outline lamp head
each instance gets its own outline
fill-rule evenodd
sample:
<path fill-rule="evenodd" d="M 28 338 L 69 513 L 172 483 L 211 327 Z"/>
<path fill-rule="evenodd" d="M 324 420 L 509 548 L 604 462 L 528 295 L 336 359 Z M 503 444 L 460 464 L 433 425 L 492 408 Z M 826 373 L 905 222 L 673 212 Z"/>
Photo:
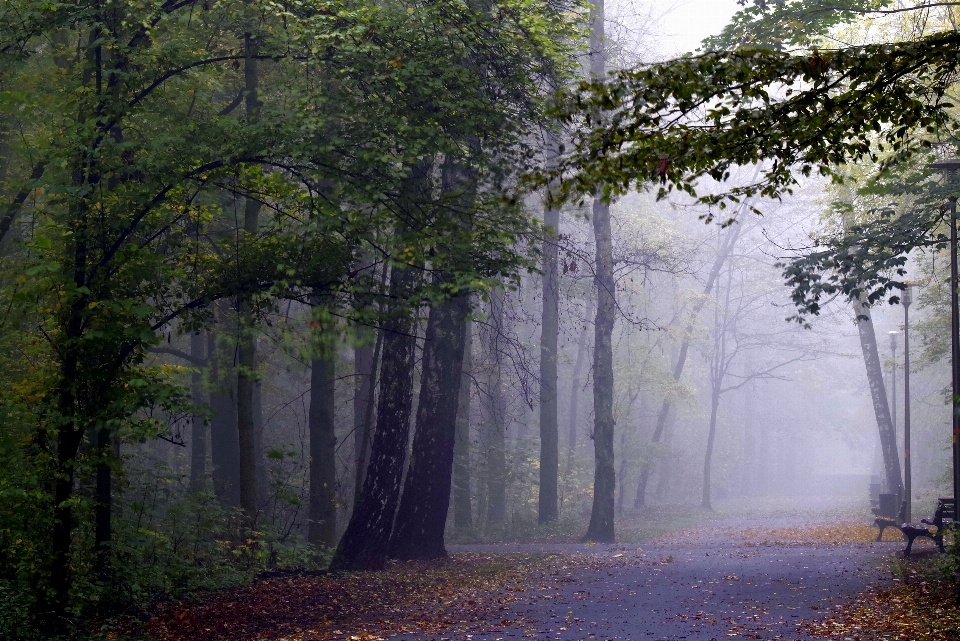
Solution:
<path fill-rule="evenodd" d="M 915 286 L 913 283 L 907 282 L 905 284 L 906 286 L 901 295 L 901 303 L 905 308 L 911 305 L 913 301 L 913 289 Z"/>
<path fill-rule="evenodd" d="M 948 158 L 929 164 L 928 167 L 938 171 L 942 176 L 945 185 L 954 185 L 960 183 L 960 159 L 956 158 Z"/>

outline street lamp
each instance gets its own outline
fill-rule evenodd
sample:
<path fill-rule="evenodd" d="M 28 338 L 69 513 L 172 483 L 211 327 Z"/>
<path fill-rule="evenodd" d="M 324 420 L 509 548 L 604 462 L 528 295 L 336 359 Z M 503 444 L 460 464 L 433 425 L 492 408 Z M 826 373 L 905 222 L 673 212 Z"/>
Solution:
<path fill-rule="evenodd" d="M 904 336 L 904 463 L 905 485 L 904 489 L 905 513 L 905 523 L 912 523 L 911 513 L 912 509 L 912 487 L 910 451 L 911 443 L 910 389 L 909 344 L 909 308 L 913 301 L 913 283 L 907 282 L 901 298 L 901 302 L 904 309 L 904 324 L 903 328 Z"/>
<path fill-rule="evenodd" d="M 952 398 L 953 411 L 952 430 L 954 518 L 955 522 L 960 520 L 960 492 L 960 445 L 957 440 L 960 435 L 960 308 L 957 290 L 958 282 L 956 205 L 958 196 L 951 194 L 948 198 L 950 217 L 951 323 Z M 960 170 L 960 159 L 948 159 L 929 164 L 930 168 L 940 171 L 946 185 L 952 189 L 957 189 Z"/>

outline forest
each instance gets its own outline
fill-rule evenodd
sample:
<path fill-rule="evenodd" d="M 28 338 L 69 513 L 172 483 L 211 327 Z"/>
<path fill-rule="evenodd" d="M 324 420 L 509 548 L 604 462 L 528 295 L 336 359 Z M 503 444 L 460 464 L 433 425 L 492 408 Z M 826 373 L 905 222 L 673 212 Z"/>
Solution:
<path fill-rule="evenodd" d="M 660 19 L 678 6 L 616 0 L 3 0 L 0 17 L 0 638 L 15 640 L 144 637 L 142 624 L 168 605 L 249 588 L 273 577 L 349 578 L 484 550 L 485 545 L 637 543 L 732 513 L 831 514 L 836 505 L 868 515 L 870 491 L 912 503 L 915 523 L 954 490 L 951 374 L 951 249 L 957 186 L 930 164 L 958 156 L 959 3 L 915 0 L 731 0 L 730 21 L 687 52 L 665 46 Z M 934 571 L 945 586 L 960 563 L 957 541 Z"/>

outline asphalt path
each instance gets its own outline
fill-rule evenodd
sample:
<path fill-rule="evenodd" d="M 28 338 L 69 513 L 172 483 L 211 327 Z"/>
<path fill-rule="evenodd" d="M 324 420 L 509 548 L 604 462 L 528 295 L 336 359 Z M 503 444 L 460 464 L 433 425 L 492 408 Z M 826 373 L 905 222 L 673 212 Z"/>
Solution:
<path fill-rule="evenodd" d="M 645 545 L 509 545 L 451 546 L 449 551 L 508 552 L 551 552 L 593 557 L 597 563 L 571 563 L 567 572 L 563 567 L 507 601 L 485 621 L 443 634 L 400 635 L 395 639 L 492 641 L 522 638 L 549 640 L 716 641 L 735 638 L 805 640 L 814 638 L 805 634 L 800 621 L 822 618 L 869 586 L 882 587 L 893 580 L 886 563 L 901 544 L 891 543 L 834 544 L 751 541 L 737 535 L 738 527 L 727 524 L 718 532 L 705 527 L 702 531 Z M 792 526 L 787 520 L 763 525 L 777 527 Z M 756 524 L 743 523 L 745 529 Z"/>

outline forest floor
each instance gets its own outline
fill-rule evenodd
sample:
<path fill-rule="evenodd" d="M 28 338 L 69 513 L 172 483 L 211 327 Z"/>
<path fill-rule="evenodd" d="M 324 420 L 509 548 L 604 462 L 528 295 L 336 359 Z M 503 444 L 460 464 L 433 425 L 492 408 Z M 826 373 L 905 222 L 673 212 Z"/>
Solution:
<path fill-rule="evenodd" d="M 904 578 L 912 571 L 895 557 L 903 546 L 893 532 L 878 544 L 868 516 L 845 509 L 746 513 L 741 510 L 702 513 L 698 522 L 685 529 L 682 517 L 672 532 L 628 543 L 597 545 L 550 541 L 538 543 L 450 545 L 451 559 L 441 562 L 391 563 L 385 571 L 334 576 L 295 576 L 264 579 L 247 588 L 207 595 L 191 602 L 161 604 L 143 630 L 157 641 L 274 641 L 377 640 L 382 639 L 490 641 L 531 638 L 555 641 L 584 639 L 720 641 L 729 638 L 809 640 L 820 638 L 941 640 L 960 638 L 960 613 L 948 603 L 950 597 L 925 580 L 904 581 L 893 576 L 892 563 Z M 931 551 L 929 545 L 918 541 L 920 556 Z"/>

